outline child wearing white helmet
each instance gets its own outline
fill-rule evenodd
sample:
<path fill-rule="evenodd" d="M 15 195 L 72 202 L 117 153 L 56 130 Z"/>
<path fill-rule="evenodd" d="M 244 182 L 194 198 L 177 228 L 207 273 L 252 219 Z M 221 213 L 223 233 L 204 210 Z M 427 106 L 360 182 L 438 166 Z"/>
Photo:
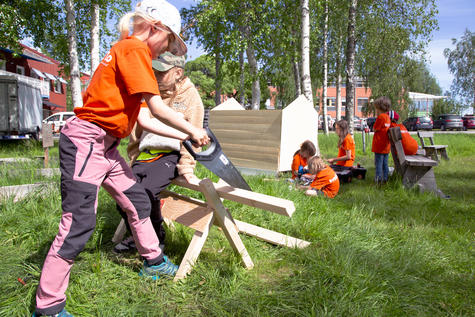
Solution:
<path fill-rule="evenodd" d="M 97 68 L 83 97 L 83 107 L 75 109 L 76 116 L 68 120 L 61 132 L 59 146 L 61 177 L 62 215 L 59 230 L 46 257 L 36 295 L 36 310 L 33 316 L 73 316 L 65 311 L 66 297 L 65 293 L 68 286 L 70 271 L 76 257 L 83 249 L 95 227 L 96 218 L 97 196 L 100 186 L 104 187 L 127 214 L 132 233 L 140 253 L 145 260 L 141 275 L 156 279 L 162 275 L 175 275 L 177 268 L 160 250 L 158 240 L 149 217 L 151 208 L 149 198 L 143 187 L 137 183 L 130 168 L 118 152 L 117 147 L 121 139 L 128 136 L 137 120 L 142 100 L 146 102 L 153 116 L 183 132 L 181 139 L 189 137 L 199 145 L 207 144 L 209 139 L 204 129 L 195 127 L 163 103 L 152 67 L 152 59 L 169 50 L 176 55 L 184 55 L 188 49 L 179 35 L 181 20 L 178 10 L 165 0 L 145 0 L 137 5 L 134 12 L 126 14 L 119 23 L 120 39 L 110 50 Z M 162 130 L 153 126 L 148 128 L 150 132 L 162 134 Z M 129 19 L 133 19 L 133 34 L 129 35 Z"/>

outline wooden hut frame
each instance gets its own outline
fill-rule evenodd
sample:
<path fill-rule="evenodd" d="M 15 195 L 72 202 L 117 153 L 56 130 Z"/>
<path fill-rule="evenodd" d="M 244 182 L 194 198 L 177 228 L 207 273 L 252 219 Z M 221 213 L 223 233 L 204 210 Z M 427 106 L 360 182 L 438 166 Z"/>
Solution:
<path fill-rule="evenodd" d="M 210 111 L 209 120 L 209 126 L 218 139 L 223 151 L 235 166 L 246 172 L 272 172 L 276 173 L 290 170 L 293 156 L 305 139 L 317 144 L 318 132 L 318 114 L 311 103 L 303 95 L 282 110 L 268 110 L 250 111 L 240 110 Z"/>

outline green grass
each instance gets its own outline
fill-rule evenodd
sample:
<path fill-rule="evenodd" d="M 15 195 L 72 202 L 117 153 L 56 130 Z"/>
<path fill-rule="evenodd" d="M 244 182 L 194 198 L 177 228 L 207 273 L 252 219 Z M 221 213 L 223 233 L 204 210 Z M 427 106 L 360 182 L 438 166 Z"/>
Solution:
<path fill-rule="evenodd" d="M 475 316 L 475 243 L 475 155 L 475 135 L 436 135 L 437 144 L 449 144 L 450 161 L 442 161 L 435 169 L 438 186 L 452 198 L 447 200 L 403 188 L 399 179 L 395 176 L 381 190 L 373 186 L 374 167 L 368 139 L 366 154 L 361 151 L 361 134 L 356 134 L 357 161 L 369 169 L 366 180 L 355 180 L 350 184 L 344 184 L 334 200 L 304 196 L 301 191 L 291 190 L 285 180 L 270 180 L 266 177 L 244 177 L 255 191 L 292 200 L 297 208 L 293 216 L 289 218 L 228 201 L 224 202 L 235 218 L 313 242 L 308 248 L 300 250 L 277 247 L 246 235 L 241 237 L 255 265 L 253 270 L 245 270 L 221 231 L 213 228 L 190 276 L 182 282 L 174 283 L 169 280 L 149 281 L 137 276 L 142 264 L 137 254 L 118 256 L 113 253 L 111 239 L 120 217 L 115 210 L 115 204 L 107 193 L 100 191 L 96 230 L 73 266 L 66 308 L 76 316 L 292 316 Z M 34 297 L 44 258 L 57 231 L 61 212 L 59 178 L 54 178 L 57 187 L 41 197 L 33 195 L 19 202 L 3 201 L 0 206 L 0 316 L 27 316 L 34 308 Z M 176 232 L 168 231 L 166 252 L 174 262 L 179 263 L 192 236 L 192 230 L 176 224 Z M 28 151 L 42 153 L 41 146 L 20 143 L 1 152 L 3 157 L 21 156 Z M 336 156 L 336 135 L 319 137 L 321 153 L 326 157 Z M 218 179 L 200 165 L 197 172 L 200 177 Z M 28 175 L 13 180 L 16 184 L 37 181 Z M 177 190 L 201 198 L 198 193 L 182 189 Z M 16 278 L 22 278 L 27 285 L 20 284 Z M 124 154 L 124 142 L 119 150 Z"/>

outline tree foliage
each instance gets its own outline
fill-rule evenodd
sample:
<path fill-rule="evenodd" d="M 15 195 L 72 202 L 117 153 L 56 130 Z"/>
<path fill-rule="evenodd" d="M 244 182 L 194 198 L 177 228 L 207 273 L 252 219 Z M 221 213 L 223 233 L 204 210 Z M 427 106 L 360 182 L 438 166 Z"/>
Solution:
<path fill-rule="evenodd" d="M 454 75 L 454 79 L 451 88 L 452 92 L 468 105 L 472 105 L 475 114 L 475 33 L 470 31 L 467 29 L 460 40 L 452 39 L 452 43 L 456 46 L 453 50 L 447 49 L 444 50 L 444 54 L 447 59 L 449 69 Z"/>
<path fill-rule="evenodd" d="M 11 5 L 10 6 L 8 2 L 0 4 L 0 46 L 12 49 L 14 52 L 19 53 L 21 52 L 21 47 L 19 44 L 23 38 L 24 34 L 23 30 L 26 24 L 26 20 L 20 15 L 17 8 Z"/>

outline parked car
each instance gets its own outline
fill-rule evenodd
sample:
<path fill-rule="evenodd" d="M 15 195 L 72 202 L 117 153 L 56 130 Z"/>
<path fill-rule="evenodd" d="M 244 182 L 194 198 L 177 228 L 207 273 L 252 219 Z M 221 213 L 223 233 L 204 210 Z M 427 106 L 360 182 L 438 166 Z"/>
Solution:
<path fill-rule="evenodd" d="M 443 115 L 440 115 L 434 120 L 433 124 L 433 128 L 436 129 L 440 129 L 443 131 L 447 129 L 456 130 L 462 130 L 463 128 L 463 121 L 460 115 L 452 114 L 441 114 Z"/>
<path fill-rule="evenodd" d="M 60 112 L 53 114 L 42 121 L 45 123 L 51 124 L 53 133 L 59 133 L 66 122 L 66 120 L 73 116 L 75 116 L 75 112 Z"/>
<path fill-rule="evenodd" d="M 471 129 L 475 128 L 475 116 L 473 115 L 467 115 L 463 117 L 462 116 L 464 130 Z"/>
<path fill-rule="evenodd" d="M 365 122 L 360 118 L 356 116 L 355 115 L 353 119 L 354 123 L 354 129 L 357 130 L 361 131 L 365 126 Z"/>
<path fill-rule="evenodd" d="M 366 124 L 370 131 L 373 131 L 373 127 L 376 120 L 376 118 L 374 117 L 370 117 L 366 119 Z"/>
<path fill-rule="evenodd" d="M 422 130 L 432 130 L 433 128 L 433 122 L 430 117 L 422 116 L 416 116 L 414 117 L 410 117 L 403 121 L 403 125 L 405 126 L 407 130 L 411 131 Z"/>
<path fill-rule="evenodd" d="M 330 130 L 334 129 L 335 119 L 333 118 L 329 115 L 327 115 L 327 119 L 328 125 L 329 130 Z M 319 115 L 319 129 L 322 129 L 323 131 L 323 115 Z"/>

